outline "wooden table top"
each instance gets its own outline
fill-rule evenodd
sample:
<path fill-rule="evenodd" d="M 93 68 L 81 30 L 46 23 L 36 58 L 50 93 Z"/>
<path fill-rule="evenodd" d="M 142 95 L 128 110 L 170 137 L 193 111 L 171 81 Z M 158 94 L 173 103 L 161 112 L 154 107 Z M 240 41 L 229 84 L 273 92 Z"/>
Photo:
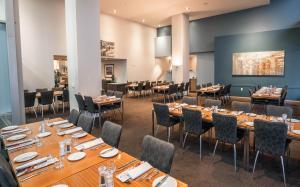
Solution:
<path fill-rule="evenodd" d="M 212 86 L 203 88 L 196 90 L 196 92 L 207 93 L 214 93 L 219 91 L 221 87 L 220 85 L 214 85 Z"/>
<path fill-rule="evenodd" d="M 168 90 L 169 89 L 169 85 L 163 85 L 161 86 L 155 86 L 151 88 L 154 90 Z"/>
<path fill-rule="evenodd" d="M 105 96 L 101 98 L 98 96 L 99 97 L 94 97 L 93 100 L 94 103 L 98 105 L 106 105 L 111 104 L 118 103 L 122 101 L 120 98 L 113 98 L 105 97 Z"/>
<path fill-rule="evenodd" d="M 281 96 L 281 94 L 282 88 L 275 88 L 271 89 L 267 87 L 263 87 L 261 88 L 254 93 L 253 93 L 251 97 L 257 99 L 262 99 L 279 100 Z"/>
<path fill-rule="evenodd" d="M 73 162 L 67 160 L 67 156 L 63 159 L 64 167 L 60 169 L 56 169 L 53 165 L 47 167 L 48 169 L 40 174 L 29 179 L 25 181 L 21 182 L 21 179 L 25 178 L 40 170 L 18 177 L 17 179 L 21 187 L 44 186 L 51 186 L 58 183 L 65 183 L 70 185 L 68 186 L 83 186 L 82 184 L 86 184 L 84 186 L 97 186 L 99 178 L 97 169 L 99 165 L 108 161 L 109 160 L 115 160 L 118 167 L 121 164 L 126 162 L 133 157 L 119 150 L 119 156 L 112 158 L 103 158 L 99 156 L 99 152 L 106 148 L 110 148 L 111 146 L 105 144 L 95 149 L 83 150 L 87 154 L 85 158 L 79 161 Z M 35 151 L 39 154 L 37 158 L 41 158 L 49 155 L 50 154 L 55 157 L 58 157 L 59 153 L 59 146 L 58 142 L 64 140 L 67 136 L 58 136 L 56 133 L 55 127 L 48 127 L 47 125 L 46 130 L 52 132 L 51 136 L 40 138 L 42 145 L 40 148 L 35 145 L 20 150 L 14 151 L 9 152 L 9 156 L 13 170 L 15 173 L 15 168 L 20 165 L 25 163 L 16 163 L 12 161 L 16 156 L 29 151 Z M 40 122 L 23 125 L 21 127 L 26 127 L 32 130 L 32 134 L 27 134 L 27 138 L 31 138 L 39 133 L 39 126 Z M 87 136 L 79 139 L 77 143 L 81 143 L 96 138 L 89 134 Z M 122 183 L 115 179 L 115 186 L 128 186 L 128 183 Z M 63 120 L 60 118 L 50 120 L 51 122 L 56 121 Z M 179 185 L 188 186 L 181 182 L 178 181 Z M 73 146 L 72 148 L 72 153 L 77 151 Z M 145 186 L 151 186 L 151 182 Z M 4 144 L 8 143 L 5 139 Z M 135 186 L 140 186 L 138 185 L 132 185 Z"/>
<path fill-rule="evenodd" d="M 255 118 L 256 119 L 271 120 L 276 119 L 278 118 L 273 116 L 259 115 L 254 116 L 256 117 L 251 117 L 248 115 L 244 113 L 242 114 L 237 116 L 238 126 L 240 128 L 248 129 L 253 132 L 254 128 L 255 127 L 247 125 L 246 121 L 247 122 L 253 122 Z M 202 113 L 202 118 L 204 122 L 212 123 L 213 121 L 212 115 L 212 111 L 208 111 L 205 107 L 199 106 L 196 108 L 190 105 L 187 106 L 187 108 L 189 108 L 201 111 Z M 171 115 L 176 116 L 182 116 L 182 111 L 181 107 L 178 107 L 179 106 L 178 103 L 170 103 L 169 106 L 170 110 L 169 110 Z M 300 139 L 300 135 L 298 134 L 292 133 L 294 132 L 289 131 L 288 134 L 289 137 L 295 139 Z M 296 130 L 300 130 L 300 123 L 291 123 L 294 125 L 294 129 Z M 232 110 L 227 110 L 218 113 L 231 115 Z M 291 124 L 290 122 L 286 122 L 287 124 Z M 178 106 L 177 107 L 173 107 L 176 106 Z"/>

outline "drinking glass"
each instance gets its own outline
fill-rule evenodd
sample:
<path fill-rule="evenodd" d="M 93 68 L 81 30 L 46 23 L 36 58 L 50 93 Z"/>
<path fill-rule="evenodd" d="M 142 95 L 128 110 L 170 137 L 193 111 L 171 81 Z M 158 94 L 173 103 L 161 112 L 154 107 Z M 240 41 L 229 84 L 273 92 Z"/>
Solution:
<path fill-rule="evenodd" d="M 67 138 L 66 140 L 65 138 L 65 153 L 68 153 L 66 154 L 71 153 L 71 145 L 72 143 L 71 138 Z"/>
<path fill-rule="evenodd" d="M 284 123 L 286 123 L 287 118 L 287 114 L 283 113 L 285 114 L 282 114 L 282 118 Z"/>
<path fill-rule="evenodd" d="M 37 137 L 35 137 L 36 146 L 39 147 L 43 146 L 42 145 L 42 144 L 41 140 Z"/>
<path fill-rule="evenodd" d="M 49 120 L 49 118 L 44 118 L 44 123 L 47 127 L 48 126 Z"/>
<path fill-rule="evenodd" d="M 107 175 L 106 171 L 106 167 L 102 165 L 98 168 L 99 178 L 99 187 L 106 187 L 106 175 Z"/>

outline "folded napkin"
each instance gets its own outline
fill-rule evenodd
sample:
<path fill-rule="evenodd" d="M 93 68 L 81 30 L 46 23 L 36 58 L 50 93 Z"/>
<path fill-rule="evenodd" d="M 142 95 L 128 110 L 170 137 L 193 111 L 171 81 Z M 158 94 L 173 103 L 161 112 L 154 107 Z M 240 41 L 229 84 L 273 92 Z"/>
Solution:
<path fill-rule="evenodd" d="M 19 144 L 15 146 L 11 146 L 6 148 L 9 152 L 10 151 L 21 148 L 34 144 L 36 141 L 35 140 L 31 140 L 31 141 L 25 143 Z"/>
<path fill-rule="evenodd" d="M 60 136 L 64 135 L 71 134 L 75 132 L 83 130 L 82 129 L 82 127 L 75 127 L 77 128 L 73 128 L 68 130 L 62 131 L 58 133 L 56 134 L 58 135 L 62 135 Z"/>
<path fill-rule="evenodd" d="M 293 130 L 292 132 L 296 134 L 299 134 L 300 136 L 300 130 Z"/>
<path fill-rule="evenodd" d="M 33 139 L 25 139 L 27 140 L 23 140 L 8 144 L 4 145 L 7 147 L 15 146 L 25 143 L 33 141 Z"/>
<path fill-rule="evenodd" d="M 182 107 L 188 106 L 188 104 L 187 103 L 183 103 L 179 105 Z"/>
<path fill-rule="evenodd" d="M 75 147 L 75 149 L 77 149 L 79 151 L 93 147 L 104 143 L 105 142 L 101 139 L 103 138 L 98 138 L 90 141 L 86 142 L 85 142 Z"/>
<path fill-rule="evenodd" d="M 6 135 L 10 135 L 8 136 L 15 134 L 22 133 L 30 130 L 27 128 L 22 128 L 20 129 L 21 128 L 9 131 L 5 131 L 1 132 L 1 135 L 5 136 Z"/>
<path fill-rule="evenodd" d="M 48 126 L 53 126 L 60 125 L 66 123 L 68 123 L 68 120 L 60 120 L 62 121 L 51 122 L 53 123 L 48 123 Z"/>
<path fill-rule="evenodd" d="M 16 170 L 17 172 L 25 169 L 32 166 L 42 163 L 48 160 L 50 158 L 48 157 L 44 157 L 42 158 L 33 160 L 33 161 L 25 163 L 25 164 L 20 165 L 16 167 Z"/>
<path fill-rule="evenodd" d="M 249 126 L 254 126 L 254 122 L 244 122 Z"/>
<path fill-rule="evenodd" d="M 133 180 L 137 178 L 145 173 L 151 169 L 153 167 L 147 162 L 143 162 L 143 163 L 136 167 L 125 171 L 116 176 L 121 182 L 125 182 L 130 179 L 134 179 Z"/>

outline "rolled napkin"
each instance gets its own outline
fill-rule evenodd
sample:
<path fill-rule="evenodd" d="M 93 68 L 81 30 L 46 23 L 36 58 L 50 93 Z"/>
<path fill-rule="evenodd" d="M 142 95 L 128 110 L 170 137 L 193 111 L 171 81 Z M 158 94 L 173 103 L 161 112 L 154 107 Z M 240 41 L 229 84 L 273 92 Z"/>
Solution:
<path fill-rule="evenodd" d="M 17 129 L 9 131 L 5 131 L 1 132 L 1 135 L 5 136 L 6 135 L 11 135 L 21 133 L 28 131 L 30 130 L 27 128 L 20 128 L 18 129 Z"/>
<path fill-rule="evenodd" d="M 101 139 L 103 138 L 98 138 L 90 141 L 86 142 L 85 142 L 75 147 L 75 149 L 77 149 L 79 151 L 93 147 L 104 143 L 105 142 Z"/>
<path fill-rule="evenodd" d="M 61 121 L 51 122 L 53 123 L 48 123 L 48 126 L 53 126 L 60 125 L 66 123 L 68 123 L 68 120 L 59 120 Z"/>
<path fill-rule="evenodd" d="M 62 131 L 56 134 L 63 136 L 61 135 L 64 135 L 71 134 L 75 132 L 83 130 L 82 129 L 82 127 L 75 127 L 77 128 L 73 128 L 68 130 Z"/>
<path fill-rule="evenodd" d="M 19 144 L 15 146 L 12 146 L 5 148 L 9 151 L 13 151 L 11 150 L 19 149 L 25 147 L 26 147 L 35 143 L 36 141 L 35 140 L 31 140 L 31 141 L 25 143 Z"/>
<path fill-rule="evenodd" d="M 44 157 L 42 158 L 33 160 L 33 161 L 25 163 L 25 164 L 17 166 L 16 169 L 17 172 L 21 171 L 29 167 L 42 163 L 48 160 L 49 159 L 51 158 L 47 157 Z"/>
<path fill-rule="evenodd" d="M 125 171 L 116 176 L 121 182 L 125 182 L 129 180 L 129 179 L 133 179 L 133 180 L 137 178 L 145 173 L 151 169 L 153 167 L 147 162 L 143 162 L 143 163 L 136 167 Z"/>
<path fill-rule="evenodd" d="M 8 144 L 5 144 L 6 147 L 16 146 L 21 144 L 33 141 L 33 139 L 25 139 L 27 140 L 23 140 L 16 142 Z"/>

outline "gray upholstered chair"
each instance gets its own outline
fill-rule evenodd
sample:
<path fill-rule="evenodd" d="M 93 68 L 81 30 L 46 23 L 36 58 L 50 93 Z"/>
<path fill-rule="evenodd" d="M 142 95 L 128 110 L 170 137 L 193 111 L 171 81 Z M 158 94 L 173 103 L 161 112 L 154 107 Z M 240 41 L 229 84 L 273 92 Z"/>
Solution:
<path fill-rule="evenodd" d="M 39 93 L 41 93 L 41 96 L 39 100 L 38 98 L 38 103 L 40 108 L 41 107 L 42 116 L 43 118 L 44 110 L 44 106 L 47 105 L 52 108 L 54 114 L 55 114 L 54 103 L 54 99 L 53 101 L 54 95 L 53 96 L 54 92 L 52 91 L 43 91 Z"/>
<path fill-rule="evenodd" d="M 35 106 L 36 92 L 28 92 L 28 91 L 24 93 L 24 101 L 25 109 L 32 109 L 34 112 L 37 119 L 37 114 L 35 108 Z"/>
<path fill-rule="evenodd" d="M 174 145 L 172 144 L 156 138 L 149 135 L 146 135 L 143 139 L 141 160 L 149 162 L 152 166 L 166 173 L 170 173 L 171 168 L 173 160 L 175 149 Z"/>
<path fill-rule="evenodd" d="M 5 187 L 18 187 L 18 184 L 16 180 L 15 179 L 10 166 L 8 162 L 0 155 L 0 186 Z"/>
<path fill-rule="evenodd" d="M 192 109 L 184 108 L 182 109 L 183 113 L 184 129 L 185 137 L 184 135 L 183 147 L 184 147 L 188 134 L 193 134 L 201 137 L 199 141 L 200 145 L 200 160 L 202 157 L 202 134 L 206 133 L 207 131 L 211 129 L 212 125 L 208 124 L 203 124 L 202 121 L 202 115 L 201 111 Z"/>
<path fill-rule="evenodd" d="M 206 99 L 204 102 L 204 106 L 207 107 L 218 106 L 220 108 L 222 103 L 221 100 Z"/>
<path fill-rule="evenodd" d="M 266 153 L 275 156 L 279 156 L 281 160 L 282 170 L 284 182 L 284 184 L 286 187 L 285 170 L 283 158 L 288 146 L 287 135 L 287 127 L 284 123 L 280 122 L 273 122 L 257 119 L 255 120 L 254 121 L 254 131 L 255 141 L 256 155 L 254 163 L 253 170 L 252 174 L 254 174 L 255 169 L 259 153 Z"/>
<path fill-rule="evenodd" d="M 122 131 L 122 126 L 119 125 L 110 121 L 105 121 L 102 128 L 101 137 L 105 143 L 106 143 L 113 147 L 118 147 Z"/>
<path fill-rule="evenodd" d="M 81 113 L 86 111 L 85 101 L 84 100 L 82 95 L 80 94 L 75 94 L 75 96 L 78 106 L 80 114 Z"/>
<path fill-rule="evenodd" d="M 251 111 L 251 104 L 247 102 L 243 102 L 233 101 L 231 104 L 231 109 L 237 111 L 242 111 L 246 113 L 252 112 Z"/>
<path fill-rule="evenodd" d="M 182 103 L 185 103 L 191 105 L 198 105 L 197 98 L 198 97 L 190 97 L 184 96 L 182 100 Z"/>
<path fill-rule="evenodd" d="M 169 109 L 167 105 L 166 104 L 154 103 L 153 104 L 154 110 L 156 118 L 157 123 L 157 128 L 155 134 L 156 137 L 159 127 L 160 126 L 164 126 L 168 128 L 168 142 L 170 141 L 171 131 L 171 127 L 179 123 L 180 123 L 180 119 L 176 117 L 171 116 L 169 113 Z"/>
<path fill-rule="evenodd" d="M 220 141 L 226 143 L 233 144 L 234 148 L 234 161 L 235 171 L 237 170 L 236 167 L 236 144 L 243 138 L 244 134 L 243 130 L 237 128 L 237 119 L 235 116 L 225 115 L 217 113 L 214 113 L 212 114 L 213 118 L 213 124 L 215 128 L 215 135 L 217 140 L 215 146 L 213 154 L 213 158 L 214 157 L 217 146 L 219 142 Z"/>
<path fill-rule="evenodd" d="M 106 95 L 109 96 L 114 96 L 114 91 L 112 90 L 107 90 Z"/>
<path fill-rule="evenodd" d="M 293 114 L 293 109 L 289 107 L 283 106 L 277 106 L 271 105 L 267 105 L 267 115 L 276 116 L 277 116 L 281 117 L 283 113 L 284 114 L 287 114 L 288 118 L 292 118 Z"/>
<path fill-rule="evenodd" d="M 89 116 L 85 114 L 81 114 L 79 117 L 77 124 L 78 127 L 82 127 L 82 129 L 86 132 L 91 133 L 93 125 L 93 117 Z"/>
<path fill-rule="evenodd" d="M 78 119 L 80 114 L 77 110 L 73 109 L 72 110 L 70 113 L 69 117 L 68 118 L 68 122 L 70 123 L 74 123 L 72 124 L 77 125 Z"/>

